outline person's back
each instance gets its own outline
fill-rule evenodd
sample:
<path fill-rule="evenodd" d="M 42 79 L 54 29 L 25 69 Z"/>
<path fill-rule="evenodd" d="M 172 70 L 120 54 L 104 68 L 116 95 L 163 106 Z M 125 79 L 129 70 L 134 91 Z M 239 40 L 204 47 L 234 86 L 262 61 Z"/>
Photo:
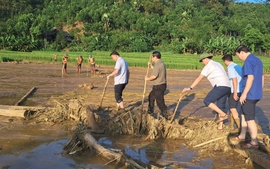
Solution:
<path fill-rule="evenodd" d="M 230 87 L 229 80 L 228 80 L 226 72 L 221 64 L 215 61 L 211 60 L 210 60 L 208 64 L 204 67 L 201 73 L 203 75 L 207 78 L 213 87 L 216 85 L 219 86 L 226 86 Z"/>
<path fill-rule="evenodd" d="M 79 56 L 78 59 L 78 64 L 82 64 L 83 60 L 82 56 Z"/>

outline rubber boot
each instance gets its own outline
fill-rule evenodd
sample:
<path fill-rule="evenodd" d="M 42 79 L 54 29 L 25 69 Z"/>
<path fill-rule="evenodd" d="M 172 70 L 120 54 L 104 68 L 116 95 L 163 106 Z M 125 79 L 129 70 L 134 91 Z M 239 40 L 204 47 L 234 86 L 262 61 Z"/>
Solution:
<path fill-rule="evenodd" d="M 229 132 L 232 134 L 239 134 L 241 131 L 241 123 L 239 117 L 238 119 L 234 119 L 234 120 L 236 124 L 237 128 L 234 129 Z"/>
<path fill-rule="evenodd" d="M 148 114 L 152 115 L 154 112 L 154 107 L 152 106 L 148 106 L 148 112 L 147 110 Z"/>
<path fill-rule="evenodd" d="M 162 110 L 160 114 L 160 115 L 166 119 L 167 121 L 168 119 L 168 115 L 167 110 Z"/>
<path fill-rule="evenodd" d="M 118 103 L 116 103 L 116 111 L 119 111 L 119 107 L 120 108 Z"/>
<path fill-rule="evenodd" d="M 233 129 L 234 129 L 234 123 L 235 123 L 232 113 L 230 115 L 230 128 Z"/>

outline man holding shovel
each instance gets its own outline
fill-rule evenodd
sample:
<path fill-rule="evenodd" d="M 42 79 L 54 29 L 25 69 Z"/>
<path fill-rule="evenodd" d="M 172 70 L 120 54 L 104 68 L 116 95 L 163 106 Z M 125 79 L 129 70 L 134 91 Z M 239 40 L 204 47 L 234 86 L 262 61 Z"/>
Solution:
<path fill-rule="evenodd" d="M 145 80 L 148 81 L 152 81 L 153 85 L 152 90 L 149 95 L 148 100 L 149 98 L 148 112 L 149 114 L 153 114 L 154 112 L 154 105 L 155 101 L 157 102 L 157 106 L 158 106 L 161 112 L 160 115 L 166 118 L 168 118 L 167 110 L 167 106 L 165 104 L 164 97 L 164 93 L 167 87 L 166 72 L 166 66 L 162 60 L 161 59 L 161 53 L 158 51 L 154 51 L 151 56 L 151 60 L 155 63 L 154 67 L 151 62 L 148 62 L 148 66 L 152 68 L 150 69 L 153 69 L 151 76 L 145 76 Z"/>
<path fill-rule="evenodd" d="M 125 110 L 122 95 L 123 91 L 129 80 L 129 74 L 130 74 L 127 62 L 122 58 L 118 52 L 114 51 L 110 54 L 110 55 L 112 59 L 116 62 L 113 72 L 107 76 L 107 80 L 108 79 L 113 76 L 114 76 L 114 85 L 115 99 L 117 104 L 117 108 L 120 108 L 120 112 L 125 112 Z"/>

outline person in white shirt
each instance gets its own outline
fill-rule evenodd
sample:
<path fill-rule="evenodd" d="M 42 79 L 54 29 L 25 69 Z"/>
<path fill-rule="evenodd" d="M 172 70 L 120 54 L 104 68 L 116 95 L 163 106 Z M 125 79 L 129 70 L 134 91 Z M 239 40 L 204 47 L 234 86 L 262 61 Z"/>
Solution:
<path fill-rule="evenodd" d="M 204 104 L 211 109 L 218 113 L 219 117 L 215 122 L 219 124 L 218 129 L 222 130 L 223 128 L 223 121 L 227 119 L 228 119 L 228 115 L 224 112 L 225 110 L 225 106 L 227 98 L 231 91 L 230 86 L 229 80 L 225 71 L 223 67 L 220 63 L 217 62 L 212 60 L 213 55 L 212 57 L 211 55 L 207 53 L 203 53 L 200 57 L 199 63 L 200 62 L 201 62 L 205 65 L 203 69 L 200 74 L 195 80 L 188 88 L 183 88 L 182 93 L 184 92 L 191 91 L 194 87 L 198 85 L 204 77 L 207 77 L 213 88 L 212 89 L 207 95 L 204 100 Z M 217 104 L 214 103 L 217 102 Z"/>
<path fill-rule="evenodd" d="M 122 58 L 118 52 L 114 51 L 110 54 L 110 55 L 112 59 L 116 62 L 113 72 L 107 76 L 107 80 L 108 79 L 113 76 L 114 76 L 114 86 L 115 98 L 117 105 L 118 108 L 120 108 L 120 112 L 125 112 L 125 110 L 122 95 L 123 91 L 128 83 L 130 74 L 127 62 Z"/>

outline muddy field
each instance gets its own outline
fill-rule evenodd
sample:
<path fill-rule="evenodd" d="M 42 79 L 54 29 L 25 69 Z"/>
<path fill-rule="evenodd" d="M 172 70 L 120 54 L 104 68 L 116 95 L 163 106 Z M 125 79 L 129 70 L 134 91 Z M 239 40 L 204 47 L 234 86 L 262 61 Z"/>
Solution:
<path fill-rule="evenodd" d="M 26 106 L 31 106 L 54 107 L 58 98 L 65 100 L 63 96 L 68 94 L 70 98 L 74 98 L 79 99 L 84 106 L 91 105 L 99 105 L 106 80 L 106 75 L 113 70 L 113 67 L 99 66 L 95 75 L 91 75 L 83 64 L 81 75 L 77 74 L 75 65 L 68 65 L 68 75 L 65 79 L 61 77 L 61 66 L 60 64 L 14 63 L 0 63 L 0 105 L 15 105 L 17 101 L 27 93 L 32 87 L 37 87 L 33 94 L 21 105 Z M 37 124 L 36 122 L 19 118 L 0 116 L 0 155 L 14 155 L 28 152 L 39 145 L 60 139 L 67 138 L 72 134 L 68 123 L 54 124 L 50 122 Z M 205 78 L 192 92 L 183 97 L 177 112 L 176 117 L 180 116 L 196 116 L 202 118 L 209 118 L 213 119 L 214 115 L 208 108 L 203 106 L 203 99 L 205 95 L 211 88 L 210 84 Z M 201 71 L 192 71 L 168 70 L 168 88 L 165 97 L 166 104 L 168 107 L 169 111 L 173 112 L 182 89 L 189 86 Z M 146 73 L 146 68 L 130 68 L 131 74 L 130 81 L 125 90 L 123 96 L 127 110 L 133 110 L 141 107 L 141 103 L 144 85 L 144 77 Z M 270 97 L 269 82 L 269 75 L 266 75 L 265 80 L 264 98 L 258 103 L 257 112 L 258 123 L 262 128 L 264 133 L 269 133 L 269 120 L 270 116 L 269 107 L 267 101 Z M 236 154 L 233 154 L 234 158 L 228 158 L 233 155 L 225 154 L 227 162 L 222 161 L 219 153 L 218 158 L 211 154 L 212 163 L 224 169 L 228 167 L 221 167 L 224 163 L 238 164 L 240 159 L 244 167 L 248 167 L 243 163 L 244 159 Z M 105 95 L 102 106 L 112 110 L 116 105 L 114 100 L 113 85 L 113 79 L 110 79 Z M 151 83 L 147 83 L 146 98 L 151 88 Z M 147 101 L 144 105 L 145 110 L 147 107 Z"/>

